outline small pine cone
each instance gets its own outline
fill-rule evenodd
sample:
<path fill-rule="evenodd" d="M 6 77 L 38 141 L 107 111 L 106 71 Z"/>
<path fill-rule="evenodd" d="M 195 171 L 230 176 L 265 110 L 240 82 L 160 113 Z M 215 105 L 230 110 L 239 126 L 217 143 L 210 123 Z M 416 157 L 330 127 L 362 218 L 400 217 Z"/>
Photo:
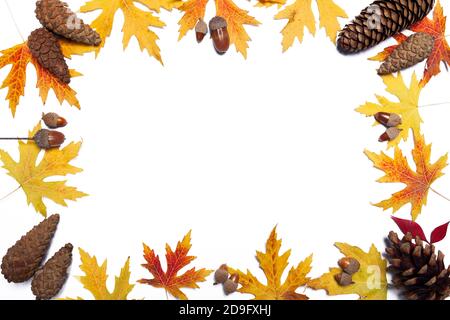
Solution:
<path fill-rule="evenodd" d="M 59 0 L 38 0 L 36 4 L 36 11 L 35 9 L 36 16 L 42 25 L 54 33 L 71 40 L 84 44 L 97 46 L 101 44 L 101 39 L 98 33 L 93 30 L 90 26 L 84 23 L 81 19 L 77 18 L 76 14 L 69 9 L 67 4 Z"/>
<path fill-rule="evenodd" d="M 395 232 L 391 231 L 388 237 L 390 244 L 386 251 L 389 262 L 390 262 L 389 269 L 393 274 L 393 284 L 400 290 L 405 298 L 412 300 L 443 300 L 450 296 L 450 267 L 446 268 L 444 264 L 444 254 L 439 251 L 436 256 L 434 245 L 425 244 L 418 236 L 414 240 L 410 232 L 408 233 L 400 240 Z"/>
<path fill-rule="evenodd" d="M 72 254 L 73 246 L 69 243 L 60 249 L 53 257 L 48 260 L 42 268 L 37 271 L 33 279 L 31 289 L 37 300 L 47 300 L 51 299 L 57 295 L 63 286 L 67 279 L 68 274 L 68 270 L 72 262 Z"/>
<path fill-rule="evenodd" d="M 50 32 L 43 27 L 32 32 L 28 39 L 28 46 L 33 57 L 37 60 L 39 64 L 53 74 L 57 79 L 66 84 L 70 83 L 70 73 L 62 52 L 58 39 Z"/>
<path fill-rule="evenodd" d="M 428 58 L 432 51 L 434 46 L 434 37 L 427 33 L 419 32 L 410 36 L 395 49 L 382 64 L 378 70 L 378 75 L 385 75 L 397 72 L 413 66 Z"/>
<path fill-rule="evenodd" d="M 1 271 L 7 281 L 10 282 L 20 283 L 28 280 L 32 277 L 39 267 L 47 252 L 59 221 L 59 215 L 55 214 L 46 219 L 36 226 L 25 235 L 21 239 L 17 241 L 15 245 L 9 248 L 2 260 Z"/>
<path fill-rule="evenodd" d="M 338 36 L 337 45 L 338 51 L 344 54 L 356 53 L 374 46 L 425 18 L 434 6 L 435 0 L 376 0 L 370 6 L 366 8 L 349 24 L 345 26 Z"/>

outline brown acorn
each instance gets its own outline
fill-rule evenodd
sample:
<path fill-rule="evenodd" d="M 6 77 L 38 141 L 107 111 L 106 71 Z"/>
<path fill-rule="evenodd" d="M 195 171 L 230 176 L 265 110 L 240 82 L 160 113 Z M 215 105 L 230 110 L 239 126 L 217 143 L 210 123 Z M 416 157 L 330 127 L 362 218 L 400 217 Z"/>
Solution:
<path fill-rule="evenodd" d="M 344 287 L 353 284 L 352 277 L 352 276 L 344 272 L 342 272 L 340 273 L 335 275 L 334 277 L 336 281 L 339 285 Z"/>
<path fill-rule="evenodd" d="M 224 284 L 228 279 L 229 275 L 226 264 L 222 264 L 216 271 L 214 275 L 214 285 L 220 284 Z"/>
<path fill-rule="evenodd" d="M 53 129 L 64 127 L 68 124 L 67 123 L 66 119 L 62 117 L 55 113 L 51 112 L 46 114 L 42 113 L 42 119 L 47 127 Z"/>
<path fill-rule="evenodd" d="M 401 131 L 402 130 L 396 127 L 390 127 L 380 136 L 379 141 L 380 142 L 389 142 L 397 138 L 399 135 Z"/>
<path fill-rule="evenodd" d="M 195 27 L 196 37 L 196 39 L 198 43 L 202 42 L 202 41 L 207 33 L 208 33 L 208 28 L 206 23 L 200 18 L 197 23 Z"/>
<path fill-rule="evenodd" d="M 225 53 L 229 48 L 230 44 L 230 40 L 229 35 L 227 29 L 227 23 L 225 19 L 219 16 L 216 16 L 210 20 L 209 25 L 210 32 L 214 47 L 217 53 L 221 55 Z"/>
<path fill-rule="evenodd" d="M 229 295 L 237 291 L 237 290 L 239 283 L 239 275 L 237 274 L 232 274 L 229 279 L 227 279 L 223 285 L 224 293 L 227 295 Z"/>
<path fill-rule="evenodd" d="M 375 120 L 379 123 L 388 128 L 391 127 L 395 127 L 401 124 L 402 124 L 402 120 L 400 116 L 399 115 L 394 113 L 379 112 L 374 115 Z"/>
<path fill-rule="evenodd" d="M 341 258 L 338 262 L 339 267 L 346 273 L 350 275 L 352 275 L 359 271 L 360 267 L 360 263 L 355 259 L 350 257 L 343 257 L 345 258 Z"/>
<path fill-rule="evenodd" d="M 58 148 L 64 143 L 65 139 L 65 135 L 58 131 L 53 131 L 45 129 L 41 129 L 34 135 L 33 139 L 39 148 L 46 150 L 56 148 Z"/>

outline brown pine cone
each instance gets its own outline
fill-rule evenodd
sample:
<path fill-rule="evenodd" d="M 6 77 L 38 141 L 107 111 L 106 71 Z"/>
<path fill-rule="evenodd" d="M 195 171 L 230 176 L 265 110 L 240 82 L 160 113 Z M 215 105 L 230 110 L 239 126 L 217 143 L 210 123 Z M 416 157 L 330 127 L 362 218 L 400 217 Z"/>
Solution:
<path fill-rule="evenodd" d="M 72 262 L 72 254 L 73 246 L 69 243 L 60 249 L 53 257 L 48 260 L 42 268 L 37 271 L 33 279 L 31 289 L 37 300 L 47 300 L 51 299 L 57 295 L 63 286 L 67 279 L 68 274 L 68 270 Z"/>
<path fill-rule="evenodd" d="M 69 9 L 67 4 L 59 0 L 38 0 L 36 3 L 36 11 L 35 9 L 36 16 L 42 25 L 54 33 L 71 40 L 84 44 L 97 46 L 101 44 L 101 39 L 98 33 L 76 16 L 76 14 Z"/>
<path fill-rule="evenodd" d="M 1 271 L 7 281 L 10 282 L 20 283 L 28 280 L 32 277 L 39 267 L 47 252 L 59 221 L 59 215 L 55 214 L 46 219 L 36 226 L 25 235 L 21 239 L 17 241 L 15 245 L 9 248 L 2 260 Z"/>
<path fill-rule="evenodd" d="M 410 36 L 396 48 L 394 50 L 382 64 L 378 70 L 378 75 L 385 75 L 397 72 L 413 66 L 428 58 L 432 51 L 434 46 L 434 37 L 427 33 L 419 32 Z"/>
<path fill-rule="evenodd" d="M 444 264 L 444 255 L 440 250 L 436 256 L 434 245 L 425 244 L 418 236 L 413 240 L 411 233 L 408 233 L 400 240 L 395 232 L 390 231 L 388 238 L 390 244 L 386 250 L 387 256 L 390 263 L 389 270 L 393 272 L 393 284 L 400 290 L 405 298 L 412 300 L 443 300 L 450 296 L 450 267 L 446 268 Z"/>
<path fill-rule="evenodd" d="M 37 60 L 40 65 L 54 75 L 57 79 L 66 84 L 70 83 L 70 73 L 61 49 L 58 39 L 50 32 L 43 27 L 32 32 L 28 39 L 28 46 L 33 57 Z"/>
<path fill-rule="evenodd" d="M 338 36 L 337 45 L 338 51 L 344 54 L 356 53 L 374 46 L 425 18 L 434 6 L 435 0 L 376 0 L 370 6 L 366 8 L 349 24 L 345 26 Z"/>

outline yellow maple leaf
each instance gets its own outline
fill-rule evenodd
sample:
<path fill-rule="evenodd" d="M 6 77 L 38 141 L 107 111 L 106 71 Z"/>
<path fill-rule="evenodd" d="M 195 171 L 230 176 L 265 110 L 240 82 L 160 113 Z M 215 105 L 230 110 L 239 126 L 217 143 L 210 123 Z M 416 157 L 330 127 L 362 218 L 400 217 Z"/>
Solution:
<path fill-rule="evenodd" d="M 243 10 L 236 6 L 232 0 L 215 0 L 216 10 L 216 15 L 224 18 L 227 22 L 227 29 L 229 34 L 230 40 L 230 44 L 235 44 L 236 50 L 242 54 L 245 59 L 247 55 L 248 42 L 247 42 L 251 40 L 249 36 L 243 26 L 245 24 L 250 25 L 257 26 L 261 23 L 253 17 L 248 15 L 248 11 Z"/>
<path fill-rule="evenodd" d="M 47 198 L 60 205 L 67 206 L 66 200 L 70 200 L 75 201 L 80 198 L 88 195 L 79 191 L 74 187 L 67 186 L 65 181 L 45 181 L 46 179 L 56 176 L 64 176 L 81 172 L 81 169 L 71 165 L 70 163 L 78 154 L 81 146 L 81 142 L 75 143 L 71 143 L 62 149 L 54 149 L 45 151 L 42 159 L 38 164 L 37 161 L 41 151 L 32 140 L 25 142 L 19 141 L 19 149 L 20 157 L 19 162 L 14 161 L 12 157 L 4 150 L 0 150 L 0 159 L 3 163 L 3 168 L 7 170 L 9 175 L 15 179 L 20 185 L 18 189 L 22 188 L 26 195 L 28 204 L 32 204 L 36 211 L 45 216 L 47 215 L 47 208 L 43 202 L 43 198 Z M 38 124 L 29 135 L 30 139 L 42 127 Z"/>
<path fill-rule="evenodd" d="M 281 284 L 281 279 L 283 274 L 288 265 L 288 260 L 290 256 L 291 250 L 286 251 L 280 256 L 280 251 L 282 242 L 281 239 L 277 239 L 276 226 L 272 231 L 266 243 L 266 252 L 264 253 L 257 251 L 256 256 L 258 262 L 267 279 L 267 284 L 263 284 L 247 269 L 247 273 L 228 267 L 229 274 L 238 274 L 241 287 L 238 291 L 242 293 L 253 294 L 256 300 L 305 300 L 309 298 L 302 294 L 295 292 L 298 288 L 305 285 L 310 280 L 307 276 L 311 269 L 312 255 L 301 262 L 296 267 L 292 267 L 289 271 L 286 280 Z"/>
<path fill-rule="evenodd" d="M 411 215 L 414 221 L 421 212 L 422 208 L 427 202 L 428 191 L 431 190 L 439 194 L 431 188 L 432 183 L 443 175 L 442 171 L 447 165 L 448 156 L 447 154 L 439 158 L 433 165 L 430 161 L 431 153 L 431 144 L 427 145 L 423 135 L 418 134 L 414 134 L 414 148 L 412 152 L 413 159 L 417 170 L 413 171 L 410 167 L 407 160 L 403 155 L 402 151 L 396 146 L 394 152 L 394 158 L 389 157 L 384 153 L 377 154 L 366 150 L 365 153 L 374 164 L 375 168 L 382 170 L 386 173 L 378 182 L 385 183 L 402 183 L 406 185 L 405 189 L 393 194 L 391 198 L 380 202 L 374 205 L 386 210 L 392 208 L 394 213 L 406 204 L 411 203 Z"/>
<path fill-rule="evenodd" d="M 323 274 L 320 278 L 312 280 L 307 285 L 316 290 L 323 289 L 327 291 L 328 295 L 357 294 L 363 300 L 386 300 L 387 296 L 387 283 L 386 272 L 387 262 L 382 257 L 380 253 L 373 244 L 368 253 L 365 252 L 358 247 L 343 243 L 335 243 L 335 245 L 344 256 L 354 258 L 360 263 L 360 267 L 359 271 L 352 275 L 353 284 L 346 286 L 340 286 L 334 277 L 343 271 L 339 268 L 330 268 L 328 273 Z"/>
<path fill-rule="evenodd" d="M 119 9 L 123 12 L 124 17 L 123 34 L 123 45 L 124 49 L 127 47 L 132 37 L 136 37 L 142 51 L 146 49 L 148 53 L 162 63 L 159 46 L 155 42 L 160 38 L 148 28 L 153 27 L 162 28 L 166 24 L 149 11 L 145 11 L 138 8 L 134 3 L 138 3 L 145 6 L 150 9 L 156 11 L 165 6 L 169 8 L 173 2 L 170 1 L 160 2 L 153 0 L 91 0 L 80 8 L 81 12 L 85 13 L 97 10 L 102 10 L 101 14 L 92 22 L 91 27 L 97 31 L 102 39 L 102 44 L 95 48 L 97 55 L 105 43 L 106 38 L 110 36 L 112 29 L 115 15 Z"/>
<path fill-rule="evenodd" d="M 79 248 L 81 263 L 80 268 L 84 273 L 86 275 L 78 277 L 79 280 L 83 285 L 86 290 L 90 291 L 96 300 L 127 300 L 128 295 L 133 290 L 134 285 L 130 284 L 130 258 L 128 258 L 121 270 L 120 275 L 115 277 L 115 283 L 113 292 L 110 292 L 107 287 L 107 281 L 108 277 L 107 272 L 107 260 L 104 261 L 100 267 L 95 256 L 91 256 L 81 248 Z M 79 296 L 77 299 L 80 300 Z"/>
<path fill-rule="evenodd" d="M 399 102 L 393 102 L 382 96 L 376 95 L 378 103 L 367 102 L 355 110 L 367 116 L 373 116 L 379 112 L 395 113 L 400 115 L 402 119 L 402 124 L 398 126 L 401 131 L 398 137 L 388 143 L 388 148 L 398 145 L 402 138 L 405 142 L 408 139 L 410 128 L 414 134 L 420 134 L 420 126 L 423 121 L 419 113 L 418 106 L 421 91 L 423 87 L 419 82 L 414 72 L 412 76 L 409 89 L 406 85 L 400 72 L 397 76 L 393 75 L 389 75 L 382 77 L 383 81 L 386 86 L 386 91 L 398 98 Z"/>
<path fill-rule="evenodd" d="M 345 11 L 331 0 L 316 0 L 319 12 L 320 27 L 325 29 L 327 35 L 333 43 L 336 43 L 337 34 L 341 27 L 338 21 L 338 18 L 348 18 L 348 17 Z"/>

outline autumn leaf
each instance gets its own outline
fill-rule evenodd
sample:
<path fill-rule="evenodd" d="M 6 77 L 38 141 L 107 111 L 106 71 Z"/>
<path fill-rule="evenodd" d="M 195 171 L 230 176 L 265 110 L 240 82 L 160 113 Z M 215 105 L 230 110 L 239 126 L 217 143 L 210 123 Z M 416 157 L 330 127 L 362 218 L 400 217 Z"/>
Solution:
<path fill-rule="evenodd" d="M 106 38 L 110 36 L 112 29 L 115 15 L 120 8 L 124 16 L 123 34 L 123 46 L 125 50 L 133 36 L 136 38 L 140 46 L 141 50 L 147 50 L 148 54 L 152 56 L 162 63 L 159 47 L 156 42 L 159 38 L 154 32 L 149 29 L 151 27 L 163 28 L 166 24 L 149 11 L 145 11 L 138 8 L 134 3 L 138 3 L 154 11 L 159 11 L 160 7 L 169 8 L 176 6 L 175 2 L 168 1 L 160 2 L 156 0 L 91 0 L 81 7 L 80 11 L 85 13 L 97 10 L 102 10 L 101 14 L 91 23 L 91 27 L 97 31 L 102 39 L 102 44 L 95 48 L 97 54 L 103 48 Z"/>
<path fill-rule="evenodd" d="M 411 216 L 414 221 L 421 212 L 422 208 L 427 202 L 427 196 L 430 189 L 435 192 L 431 187 L 432 183 L 443 175 L 442 171 L 447 165 L 448 155 L 441 156 L 436 163 L 430 163 L 431 151 L 431 144 L 427 145 L 423 135 L 414 134 L 414 148 L 412 151 L 412 155 L 417 171 L 413 171 L 409 165 L 401 150 L 396 146 L 394 152 L 394 158 L 389 157 L 384 153 L 377 154 L 366 150 L 365 153 L 374 164 L 374 167 L 385 172 L 385 176 L 379 179 L 378 182 L 385 183 L 402 183 L 406 185 L 404 189 L 398 192 L 394 193 L 390 199 L 380 202 L 374 205 L 385 210 L 392 208 L 394 213 L 406 204 L 411 203 Z"/>
<path fill-rule="evenodd" d="M 81 172 L 81 169 L 71 165 L 70 163 L 78 154 L 81 147 L 81 142 L 75 143 L 71 143 L 62 149 L 54 149 L 45 151 L 41 151 L 32 140 L 25 142 L 19 141 L 19 149 L 20 157 L 19 162 L 14 161 L 12 157 L 4 150 L 0 150 L 0 159 L 3 163 L 3 168 L 7 170 L 9 175 L 15 179 L 21 185 L 18 189 L 22 188 L 26 195 L 28 204 L 32 204 L 36 211 L 45 216 L 47 215 L 47 208 L 43 202 L 43 198 L 47 198 L 60 205 L 67 206 L 66 200 L 70 200 L 75 201 L 80 198 L 88 195 L 79 191 L 74 187 L 67 186 L 65 181 L 45 181 L 46 179 L 57 176 L 64 176 Z M 28 136 L 33 137 L 36 132 L 42 128 L 39 124 Z M 37 163 L 37 160 L 41 153 L 44 152 L 42 160 Z"/>
<path fill-rule="evenodd" d="M 338 31 L 340 31 L 341 27 L 338 21 L 338 18 L 348 18 L 348 17 L 345 11 L 331 0 L 316 0 L 319 12 L 320 27 L 325 29 L 327 35 L 333 43 L 336 43 L 336 39 Z"/>
<path fill-rule="evenodd" d="M 427 17 L 422 20 L 411 27 L 410 29 L 415 32 L 424 32 L 432 35 L 435 39 L 434 47 L 430 55 L 427 59 L 423 77 L 421 81 L 421 85 L 424 86 L 428 83 L 431 78 L 437 75 L 441 72 L 440 66 L 441 61 L 447 69 L 450 62 L 450 47 L 446 39 L 446 17 L 444 16 L 443 9 L 439 1 L 436 4 L 433 15 L 433 20 Z M 384 61 L 398 45 L 394 45 L 386 48 L 385 50 L 374 57 L 370 60 L 379 61 Z M 406 36 L 401 34 L 396 37 L 397 42 L 400 43 L 406 40 Z"/>
<path fill-rule="evenodd" d="M 378 103 L 368 102 L 356 109 L 356 111 L 367 116 L 373 116 L 379 112 L 395 113 L 401 116 L 402 120 L 402 124 L 398 126 L 401 131 L 398 137 L 388 143 L 388 148 L 393 147 L 398 145 L 403 138 L 404 141 L 408 140 L 410 128 L 414 134 L 419 134 L 422 121 L 422 119 L 419 113 L 418 105 L 421 91 L 423 87 L 420 84 L 415 74 L 412 75 L 409 88 L 406 85 L 400 72 L 397 76 L 393 75 L 389 75 L 382 77 L 383 81 L 386 86 L 386 91 L 398 98 L 399 102 L 393 102 L 382 96 L 376 95 Z"/>
<path fill-rule="evenodd" d="M 34 66 L 37 73 L 37 88 L 39 89 L 43 104 L 47 102 L 48 91 L 53 90 L 57 98 L 61 104 L 66 101 L 71 105 L 80 108 L 80 104 L 76 96 L 76 92 L 66 84 L 61 82 L 38 63 L 31 55 L 31 53 L 26 43 L 24 43 L 6 50 L 0 51 L 0 69 L 8 65 L 12 65 L 11 69 L 5 80 L 0 88 L 8 88 L 8 92 L 6 98 L 9 102 L 9 107 L 14 117 L 20 101 L 20 97 L 24 95 L 26 82 L 27 65 L 31 62 Z M 71 75 L 76 75 L 73 70 Z"/>
<path fill-rule="evenodd" d="M 363 300 L 387 300 L 387 287 L 386 268 L 387 264 L 376 247 L 372 245 L 368 253 L 355 246 L 352 246 L 345 243 L 335 243 L 335 245 L 344 256 L 354 258 L 360 263 L 360 267 L 359 271 L 352 275 L 353 284 L 346 286 L 340 286 L 335 279 L 335 276 L 343 271 L 339 268 L 330 268 L 328 273 L 323 274 L 320 278 L 312 280 L 307 285 L 316 290 L 322 289 L 326 290 L 328 295 L 357 294 Z"/>
<path fill-rule="evenodd" d="M 150 285 L 157 288 L 164 288 L 167 292 L 177 299 L 186 300 L 189 298 L 179 289 L 186 288 L 200 288 L 196 283 L 206 281 L 206 277 L 213 271 L 211 270 L 202 269 L 196 270 L 195 267 L 188 270 L 179 276 L 178 274 L 181 270 L 197 258 L 193 256 L 188 256 L 189 251 L 191 248 L 191 231 L 189 231 L 182 241 L 177 243 L 175 253 L 167 243 L 166 245 L 166 253 L 167 269 L 165 273 L 162 268 L 159 256 L 155 254 L 154 250 L 150 249 L 146 244 L 143 244 L 144 248 L 144 257 L 147 263 L 142 265 L 145 268 L 155 277 L 151 279 L 142 279 L 137 282 Z"/>
<path fill-rule="evenodd" d="M 255 6 L 256 7 L 270 7 L 274 5 L 277 5 L 278 7 L 279 8 L 284 5 L 285 5 L 286 1 L 287 0 L 258 0 Z"/>
<path fill-rule="evenodd" d="M 113 292 L 110 292 L 107 287 L 107 281 L 108 277 L 107 272 L 107 260 L 104 261 L 100 267 L 95 256 L 91 256 L 81 248 L 79 248 L 81 263 L 80 268 L 84 273 L 86 275 L 78 277 L 80 282 L 82 283 L 85 289 L 91 292 L 95 300 L 127 300 L 128 296 L 135 286 L 130 283 L 130 259 L 128 258 L 119 275 L 115 277 L 115 283 Z M 78 297 L 77 300 L 82 299 Z"/>
<path fill-rule="evenodd" d="M 199 19 L 204 19 L 205 11 L 208 0 L 189 0 L 184 2 L 179 9 L 180 11 L 184 12 L 183 16 L 178 23 L 180 26 L 179 31 L 179 35 L 178 40 L 180 40 L 186 35 L 189 30 L 194 29 Z"/>
<path fill-rule="evenodd" d="M 290 256 L 291 250 L 289 250 L 280 255 L 282 240 L 277 238 L 276 226 L 272 231 L 266 243 L 266 252 L 264 253 L 257 251 L 256 258 L 262 271 L 264 272 L 267 280 L 267 284 L 262 284 L 248 269 L 246 274 L 239 270 L 235 270 L 229 267 L 228 270 L 231 274 L 238 274 L 241 287 L 238 291 L 242 293 L 247 293 L 253 295 L 256 300 L 308 300 L 307 296 L 295 292 L 298 288 L 305 285 L 310 280 L 307 276 L 311 269 L 312 255 L 301 262 L 295 267 L 291 267 L 288 273 L 286 280 L 282 284 L 281 279 L 284 272 L 288 265 L 288 260 Z"/>

